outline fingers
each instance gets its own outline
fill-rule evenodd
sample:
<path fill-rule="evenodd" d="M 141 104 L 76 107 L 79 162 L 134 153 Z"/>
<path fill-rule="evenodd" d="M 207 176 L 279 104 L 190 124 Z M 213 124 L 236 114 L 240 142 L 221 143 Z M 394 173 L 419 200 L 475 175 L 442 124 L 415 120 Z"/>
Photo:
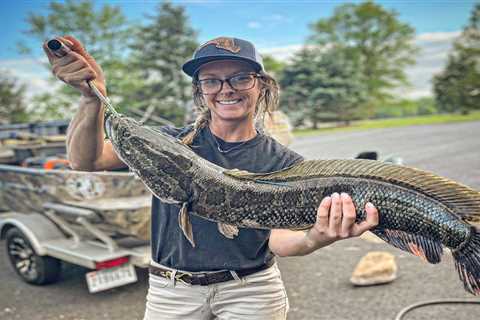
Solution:
<path fill-rule="evenodd" d="M 87 62 L 93 69 L 96 73 L 98 75 L 102 77 L 102 71 L 100 67 L 96 62 L 94 58 L 87 52 L 81 42 L 80 42 L 72 36 L 67 35 L 60 39 L 64 39 L 72 44 L 71 49 L 76 52 L 83 57 L 84 57 Z"/>
<path fill-rule="evenodd" d="M 368 202 L 365 207 L 366 213 L 366 220 L 360 223 L 353 226 L 353 234 L 354 236 L 358 236 L 360 235 L 366 231 L 373 228 L 377 226 L 379 222 L 379 216 L 378 211 L 372 203 Z"/>
<path fill-rule="evenodd" d="M 82 57 L 75 53 L 75 52 L 72 51 L 68 53 L 65 56 L 57 58 L 56 59 L 52 64 L 52 72 L 54 68 L 58 68 L 58 67 L 67 65 L 77 61 L 84 61 L 84 62 L 86 65 L 86 61 Z"/>
<path fill-rule="evenodd" d="M 63 51 L 64 55 L 59 57 L 52 52 L 48 47 L 47 42 L 43 43 L 43 48 L 52 67 L 52 72 L 56 77 L 80 91 L 84 95 L 90 96 L 94 94 L 86 81 L 95 80 L 95 84 L 99 91 L 106 97 L 105 79 L 102 70 L 91 56 L 86 51 L 80 41 L 69 35 L 62 37 L 57 37 L 56 39 L 69 49 Z"/>
<path fill-rule="evenodd" d="M 52 68 L 52 73 L 58 78 L 68 84 L 74 86 L 80 81 L 86 81 L 91 80 L 96 78 L 96 73 L 85 60 L 82 56 L 75 52 L 71 51 L 65 56 L 60 58 L 53 63 Z"/>
<path fill-rule="evenodd" d="M 84 48 L 84 45 L 83 47 L 82 43 L 72 36 L 68 35 L 64 35 L 66 36 L 56 38 L 65 44 L 69 46 L 69 48 L 83 56 L 89 56 L 89 55 Z"/>
<path fill-rule="evenodd" d="M 57 66 L 63 66 L 78 60 L 82 61 L 91 68 L 96 76 L 100 80 L 103 85 L 104 82 L 103 73 L 101 69 L 93 58 L 87 52 L 84 48 L 80 41 L 75 38 L 68 35 L 63 37 L 56 37 L 56 39 L 63 43 L 63 44 L 70 49 L 68 53 L 61 57 L 57 57 L 48 47 L 47 42 L 43 43 L 43 48 L 51 65 L 58 68 Z M 54 69 L 54 75 L 58 77 L 58 72 Z"/>
<path fill-rule="evenodd" d="M 63 80 L 62 78 L 61 80 L 73 86 L 78 86 L 78 84 L 94 79 L 95 75 L 92 70 L 87 68 L 83 68 L 75 72 L 71 72 L 64 76 Z"/>
<path fill-rule="evenodd" d="M 355 205 L 352 199 L 348 194 L 344 193 L 340 195 L 334 192 L 331 197 L 325 197 L 322 201 L 317 211 L 317 217 L 316 222 L 312 230 L 314 235 L 320 239 L 329 239 L 335 241 L 340 239 L 344 239 L 361 235 L 364 232 L 378 225 L 379 219 L 378 211 L 371 203 L 367 203 L 365 208 L 366 212 L 366 220 L 356 224 L 357 215 Z"/>
<path fill-rule="evenodd" d="M 332 194 L 332 202 L 330 210 L 329 225 L 329 233 L 331 237 L 336 237 L 339 235 L 341 227 L 342 221 L 342 201 L 339 194 L 335 192 L 335 193 Z"/>
<path fill-rule="evenodd" d="M 345 193 L 341 193 L 342 209 L 342 221 L 341 225 L 340 234 L 339 233 L 340 238 L 347 238 L 351 236 L 352 229 L 355 224 L 356 216 L 356 210 L 353 202 L 350 196 Z"/>
<path fill-rule="evenodd" d="M 68 73 L 75 72 L 81 69 L 85 68 L 89 68 L 89 67 L 84 60 L 78 60 L 74 57 L 70 56 L 56 62 L 52 67 L 52 72 L 55 76 L 61 73 Z"/>
<path fill-rule="evenodd" d="M 316 226 L 319 232 L 324 233 L 328 230 L 329 226 L 329 213 L 331 205 L 332 199 L 331 201 L 331 197 L 325 197 L 321 202 L 319 207 L 317 211 L 317 217 Z"/>
<path fill-rule="evenodd" d="M 344 193 L 340 195 L 337 193 L 333 193 L 331 197 L 327 197 L 322 200 L 317 212 L 317 221 L 315 227 L 319 233 L 324 234 L 333 239 L 342 238 L 346 238 L 351 235 L 352 227 L 355 224 L 356 214 L 355 208 L 352 200 L 350 196 Z"/>
<path fill-rule="evenodd" d="M 45 52 L 50 63 L 52 64 L 59 58 L 60 58 L 68 52 L 71 51 L 72 46 L 73 48 L 73 43 L 70 41 L 61 37 L 54 38 L 60 42 L 68 49 L 64 50 L 61 50 L 62 54 L 60 55 L 56 54 L 56 52 L 52 52 L 52 51 L 48 46 L 49 41 L 45 41 L 42 46 L 44 51 Z"/>

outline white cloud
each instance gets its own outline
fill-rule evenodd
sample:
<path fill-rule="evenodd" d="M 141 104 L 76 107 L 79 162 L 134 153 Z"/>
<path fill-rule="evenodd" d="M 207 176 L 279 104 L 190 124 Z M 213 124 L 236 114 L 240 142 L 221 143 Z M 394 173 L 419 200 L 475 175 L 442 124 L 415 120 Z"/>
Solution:
<path fill-rule="evenodd" d="M 423 96 L 431 95 L 431 80 L 433 75 L 440 72 L 443 68 L 454 40 L 459 34 L 459 32 L 437 33 L 427 33 L 418 35 L 415 42 L 421 49 L 416 58 L 417 64 L 406 69 L 407 76 L 412 84 L 410 87 L 398 89 L 398 92 L 407 97 L 416 98 Z M 0 60 L 0 70 L 5 70 L 9 73 L 18 78 L 20 82 L 27 85 L 27 92 L 28 98 L 40 93 L 53 91 L 56 86 L 62 84 L 58 81 L 52 84 L 49 80 L 51 74 L 43 64 L 47 62 L 44 57 L 37 59 L 30 59 L 26 58 L 20 59 Z M 270 55 L 279 60 L 287 62 L 304 46 L 301 44 L 292 44 L 294 45 L 258 48 L 261 53 Z"/>
<path fill-rule="evenodd" d="M 260 53 L 264 55 L 269 55 L 278 60 L 283 61 L 287 61 L 287 62 L 299 51 L 303 48 L 303 44 L 295 44 L 293 45 L 283 46 L 277 47 L 263 48 L 259 48 Z"/>
<path fill-rule="evenodd" d="M 410 98 L 417 98 L 432 95 L 432 84 L 431 82 L 433 75 L 437 74 L 443 70 L 449 53 L 452 48 L 454 39 L 460 35 L 460 32 L 438 32 L 436 33 L 427 33 L 419 34 L 415 39 L 415 44 L 420 47 L 420 51 L 417 55 L 415 65 L 407 67 L 405 71 L 410 82 L 411 86 L 400 88 L 394 91 L 404 96 Z M 280 47 L 261 48 L 260 51 L 263 54 L 268 54 L 281 61 L 287 62 L 304 46 L 300 44 L 296 44 Z"/>
<path fill-rule="evenodd" d="M 271 15 L 262 17 L 262 20 L 267 21 L 279 23 L 283 23 L 286 22 L 286 23 L 294 21 L 291 18 L 280 14 L 273 14 Z"/>
<path fill-rule="evenodd" d="M 261 28 L 262 25 L 260 25 L 262 24 L 256 21 L 251 21 L 249 22 L 248 22 L 247 26 L 249 27 L 247 28 L 256 29 Z"/>
<path fill-rule="evenodd" d="M 0 60 L 0 70 L 9 74 L 16 78 L 20 84 L 24 84 L 27 86 L 26 95 L 28 99 L 38 94 L 47 92 L 51 92 L 56 88 L 49 80 L 50 73 L 44 65 L 46 62 L 46 58 L 42 58 L 37 59 L 27 58 L 14 59 Z"/>
<path fill-rule="evenodd" d="M 442 32 L 426 33 L 420 34 L 416 37 L 416 41 L 419 42 L 439 42 L 452 41 L 457 37 L 459 36 L 461 32 L 460 31 L 456 31 L 454 32 Z"/>
<path fill-rule="evenodd" d="M 434 75 L 440 73 L 443 69 L 447 61 L 448 55 L 452 48 L 454 40 L 460 35 L 460 32 L 439 32 L 437 33 L 426 33 L 418 35 L 415 40 L 416 45 L 421 49 L 416 58 L 416 64 L 407 68 L 406 73 L 411 85 L 411 87 L 401 88 L 396 91 L 404 95 L 409 98 L 416 98 L 434 95 L 433 94 L 432 89 L 432 79 Z"/>
<path fill-rule="evenodd" d="M 278 14 L 270 14 L 272 15 L 262 16 L 259 21 L 250 21 L 247 25 L 249 28 L 256 29 L 262 28 L 264 30 L 272 30 L 277 29 L 280 27 L 288 27 L 287 24 L 290 24 L 293 20 L 292 18 Z"/>

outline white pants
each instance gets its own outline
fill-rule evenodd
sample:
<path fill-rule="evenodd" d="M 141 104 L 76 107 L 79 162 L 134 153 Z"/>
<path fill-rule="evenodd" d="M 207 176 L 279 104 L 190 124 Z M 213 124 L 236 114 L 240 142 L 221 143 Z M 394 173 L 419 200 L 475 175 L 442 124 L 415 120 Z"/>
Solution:
<path fill-rule="evenodd" d="M 271 267 L 240 279 L 204 286 L 194 285 L 194 286 L 150 274 L 146 308 L 144 320 L 210 320 L 214 319 L 223 320 L 285 320 L 289 307 L 288 300 L 282 279 L 276 263 Z"/>

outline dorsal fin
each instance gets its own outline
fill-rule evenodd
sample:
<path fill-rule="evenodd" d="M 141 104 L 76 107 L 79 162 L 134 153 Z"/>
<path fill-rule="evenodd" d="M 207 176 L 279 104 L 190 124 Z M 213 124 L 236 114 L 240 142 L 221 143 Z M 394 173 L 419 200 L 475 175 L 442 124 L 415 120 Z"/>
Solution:
<path fill-rule="evenodd" d="M 309 160 L 303 161 L 283 170 L 263 174 L 243 173 L 234 176 L 240 179 L 269 181 L 277 183 L 322 177 L 348 177 L 370 179 L 389 183 L 411 189 L 435 199 L 448 207 L 467 221 L 480 221 L 480 192 L 474 190 L 466 186 L 426 171 L 404 166 L 369 160 L 353 159 L 343 159 L 341 160 Z"/>

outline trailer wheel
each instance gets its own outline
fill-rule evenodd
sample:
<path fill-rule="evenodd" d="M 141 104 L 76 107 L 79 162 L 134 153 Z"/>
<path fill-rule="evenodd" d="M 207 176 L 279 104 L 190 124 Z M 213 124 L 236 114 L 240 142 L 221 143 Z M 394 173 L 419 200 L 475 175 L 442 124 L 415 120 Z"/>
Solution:
<path fill-rule="evenodd" d="M 11 263 L 16 272 L 25 282 L 37 285 L 42 285 L 55 282 L 59 276 L 61 268 L 61 264 L 59 260 L 51 257 L 37 255 L 29 241 L 22 231 L 17 228 L 12 228 L 6 232 L 6 247 L 8 256 Z"/>

